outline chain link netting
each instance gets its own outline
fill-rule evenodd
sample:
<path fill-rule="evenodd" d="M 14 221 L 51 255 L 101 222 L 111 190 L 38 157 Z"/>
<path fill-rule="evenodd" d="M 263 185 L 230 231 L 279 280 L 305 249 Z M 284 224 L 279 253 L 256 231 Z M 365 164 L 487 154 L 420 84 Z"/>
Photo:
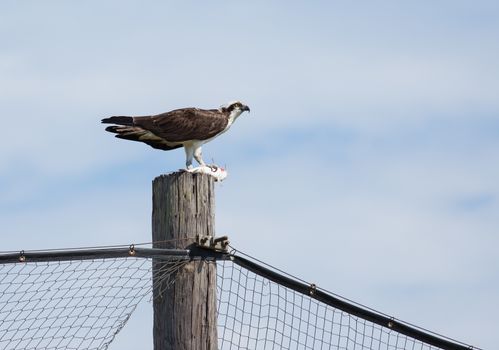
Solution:
<path fill-rule="evenodd" d="M 175 273 L 189 261 L 178 257 L 162 260 L 140 257 L 111 258 L 34 262 L 0 263 L 0 350 L 65 349 L 106 349 L 126 323 L 140 301 L 145 298 L 151 300 L 153 288 L 168 288 L 173 283 Z M 267 278 L 230 260 L 217 260 L 217 279 L 218 345 L 220 349 L 281 349 L 312 350 L 321 349 L 368 350 L 429 350 L 438 348 L 429 344 L 336 308 L 305 293 L 285 286 L 277 280 Z"/>
<path fill-rule="evenodd" d="M 25 350 L 38 349 L 106 349 L 126 323 L 140 301 L 145 297 L 151 295 L 152 283 L 152 268 L 151 259 L 129 257 L 125 258 L 18 263 L 14 264 L 0 264 L 0 349 L 7 350 L 21 349 Z M 181 260 L 173 260 L 163 263 L 161 270 L 157 271 L 158 280 L 165 280 L 168 285 L 170 276 L 186 262 Z"/>

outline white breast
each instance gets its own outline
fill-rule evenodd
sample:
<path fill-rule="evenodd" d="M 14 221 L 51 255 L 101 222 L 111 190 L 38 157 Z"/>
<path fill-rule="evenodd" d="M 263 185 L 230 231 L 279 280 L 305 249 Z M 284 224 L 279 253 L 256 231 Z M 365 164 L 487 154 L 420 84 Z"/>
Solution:
<path fill-rule="evenodd" d="M 228 121 L 228 123 L 226 127 L 223 132 L 227 131 L 233 123 L 242 113 L 242 111 L 240 110 L 233 110 L 229 116 Z"/>

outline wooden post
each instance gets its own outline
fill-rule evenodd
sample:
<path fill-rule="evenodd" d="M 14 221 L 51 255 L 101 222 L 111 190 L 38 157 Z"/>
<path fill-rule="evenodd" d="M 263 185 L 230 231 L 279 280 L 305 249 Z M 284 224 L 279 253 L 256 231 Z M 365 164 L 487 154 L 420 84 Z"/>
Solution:
<path fill-rule="evenodd" d="M 168 289 L 154 288 L 153 300 L 154 308 L 154 350 L 217 350 L 216 287 L 216 266 L 214 262 L 198 261 L 188 262 L 174 277 L 174 283 Z M 162 175 L 153 180 L 152 239 L 156 248 L 176 248 L 183 249 L 194 243 L 196 234 L 214 235 L 214 181 L 211 176 L 203 174 L 194 174 L 186 172 L 177 172 L 167 175 Z M 158 268 L 157 263 L 154 269 Z"/>

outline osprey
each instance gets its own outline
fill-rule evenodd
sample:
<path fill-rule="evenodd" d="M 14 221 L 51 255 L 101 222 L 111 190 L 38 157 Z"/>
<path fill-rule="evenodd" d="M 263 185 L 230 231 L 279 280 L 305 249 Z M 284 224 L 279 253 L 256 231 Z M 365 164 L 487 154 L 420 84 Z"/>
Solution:
<path fill-rule="evenodd" d="M 143 142 L 154 148 L 164 150 L 172 150 L 177 148 L 184 147 L 186 155 L 186 168 L 191 170 L 193 157 L 202 166 L 206 166 L 202 158 L 202 145 L 227 131 L 237 118 L 245 111 L 249 112 L 250 108 L 239 101 L 235 101 L 222 106 L 218 109 L 181 108 L 157 115 L 145 116 L 114 116 L 102 119 L 102 123 L 115 125 L 107 127 L 105 130 L 116 134 L 115 137 L 130 140 Z"/>

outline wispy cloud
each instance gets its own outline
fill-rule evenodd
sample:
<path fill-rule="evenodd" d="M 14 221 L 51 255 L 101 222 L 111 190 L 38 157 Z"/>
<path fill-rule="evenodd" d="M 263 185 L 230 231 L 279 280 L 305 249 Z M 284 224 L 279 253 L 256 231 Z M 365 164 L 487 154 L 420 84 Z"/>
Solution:
<path fill-rule="evenodd" d="M 135 242 L 150 240 L 150 181 L 157 174 L 183 166 L 183 151 L 159 152 L 139 144 L 113 139 L 99 123 L 101 117 L 116 114 L 151 114 L 186 106 L 214 107 L 237 97 L 251 105 L 252 113 L 240 119 L 228 134 L 204 147 L 205 158 L 229 166 L 230 178 L 217 189 L 217 225 L 219 234 L 228 234 L 237 247 L 341 294 L 485 348 L 497 343 L 492 331 L 484 335 L 483 327 L 498 328 L 488 310 L 497 303 L 497 280 L 499 144 L 498 105 L 499 76 L 498 7 L 493 1 L 402 4 L 388 1 L 381 3 L 346 4 L 316 3 L 214 3 L 210 4 L 158 2 L 144 6 L 129 2 L 65 4 L 0 4 L 0 113 L 4 132 L 0 141 L 0 216 L 5 250 Z"/>

